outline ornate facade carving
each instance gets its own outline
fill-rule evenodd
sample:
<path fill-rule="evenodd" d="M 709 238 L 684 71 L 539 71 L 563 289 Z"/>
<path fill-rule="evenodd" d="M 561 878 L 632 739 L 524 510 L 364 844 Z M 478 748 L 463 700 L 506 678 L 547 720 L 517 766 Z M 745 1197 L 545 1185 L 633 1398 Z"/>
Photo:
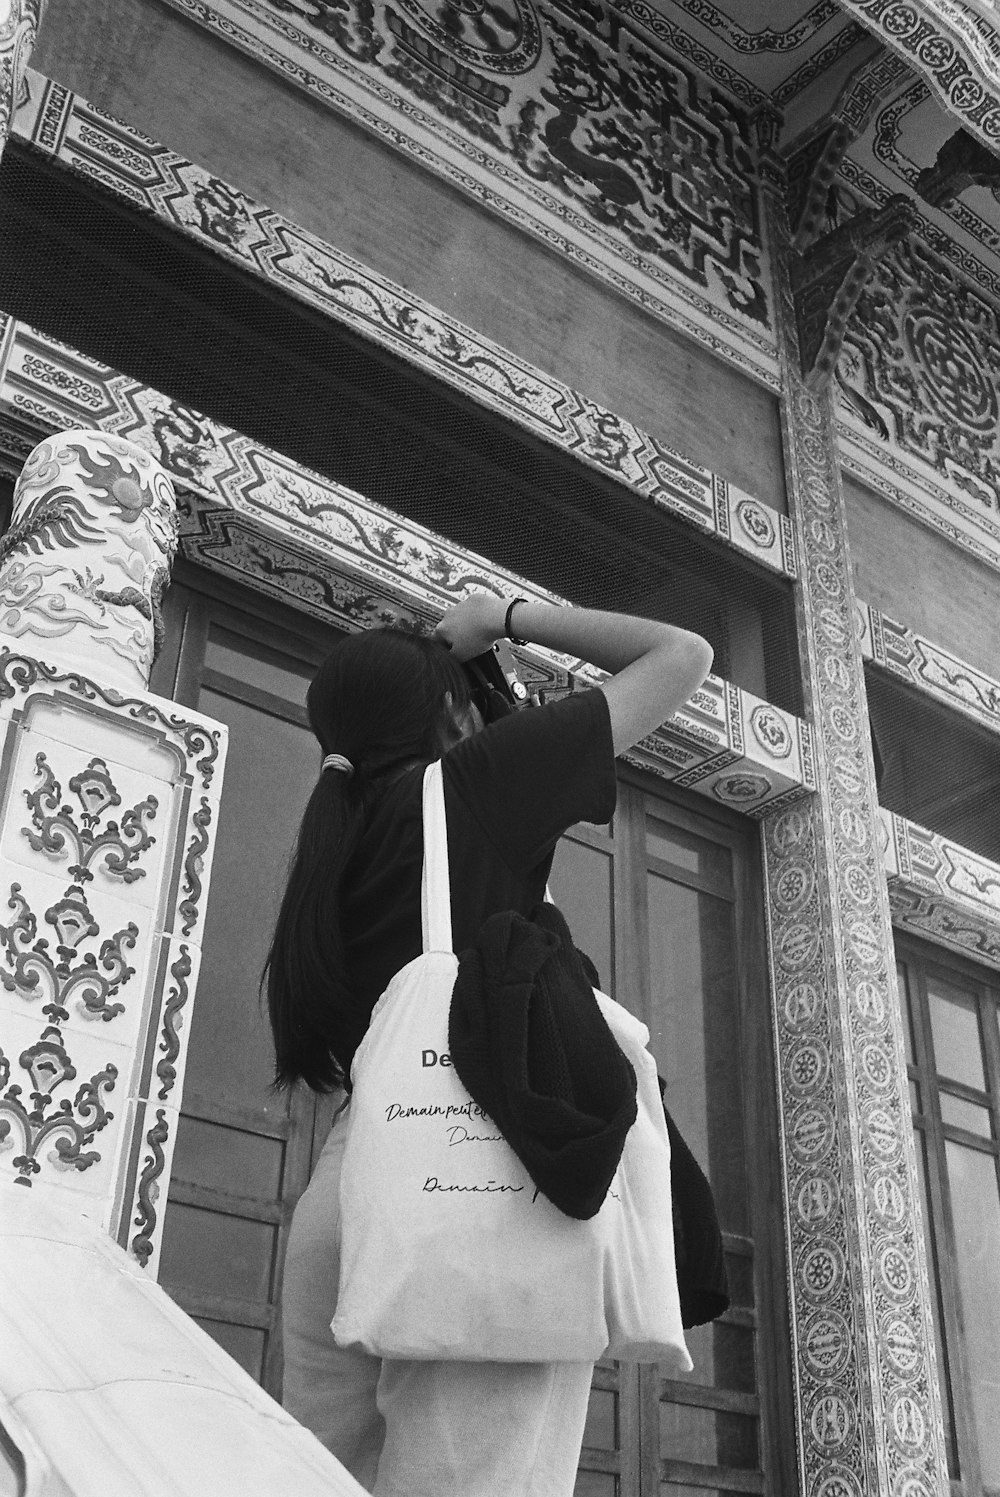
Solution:
<path fill-rule="evenodd" d="M 865 658 L 949 708 L 973 719 L 993 732 L 1000 734 L 1000 679 L 992 678 L 905 626 L 898 624 L 872 606 L 858 602 L 858 617 L 861 648 Z"/>
<path fill-rule="evenodd" d="M 990 149 L 1000 140 L 1000 34 L 993 19 L 979 15 L 959 0 L 843 0 L 844 9 L 921 74 L 950 114 L 958 117 L 967 131 L 981 140 Z"/>
<path fill-rule="evenodd" d="M 667 316 L 720 353 L 774 383 L 773 339 L 754 169 L 743 114 L 676 55 L 668 58 L 606 0 L 514 0 L 492 12 L 493 39 L 452 7 L 453 24 L 442 27 L 435 7 L 416 3 L 375 7 L 363 0 L 302 6 L 281 0 L 168 0 L 177 9 L 448 180 L 481 204 L 536 236 L 657 316 Z"/>
<path fill-rule="evenodd" d="M 1000 514 L 997 497 L 1000 456 L 998 387 L 1000 380 L 1000 316 L 995 305 L 914 238 L 884 259 L 861 294 L 847 328 L 837 375 L 845 455 L 848 465 L 872 485 L 996 567 L 1000 562 Z"/>
<path fill-rule="evenodd" d="M 100 680 L 129 687 L 144 686 L 162 634 L 161 603 L 178 537 L 173 485 L 160 465 L 150 454 L 134 444 L 98 431 L 56 434 L 36 446 L 17 480 L 11 524 L 0 542 L 0 633 L 46 655 L 58 639 L 58 660 L 92 670 Z"/>
<path fill-rule="evenodd" d="M 915 214 L 908 199 L 898 194 L 881 209 L 861 213 L 816 240 L 805 253 L 792 261 L 791 270 L 802 372 L 809 389 L 819 390 L 826 384 L 838 360 L 848 322 L 866 283 L 891 246 L 905 238 L 915 224 Z"/>
<path fill-rule="evenodd" d="M 0 157 L 10 131 L 12 116 L 20 100 L 29 58 L 38 29 L 48 0 L 4 0 L 0 7 Z"/>
<path fill-rule="evenodd" d="M 786 202 L 794 250 L 801 253 L 819 236 L 826 218 L 828 228 L 837 226 L 831 220 L 831 194 L 846 147 L 866 130 L 881 101 L 907 71 L 904 63 L 896 56 L 879 47 L 848 77 L 828 115 L 789 151 Z"/>
<path fill-rule="evenodd" d="M 802 1493 L 861 1497 L 878 1490 L 937 1497 L 948 1481 L 934 1366 L 931 1301 L 915 1205 L 916 1177 L 901 1030 L 891 960 L 891 929 L 877 829 L 879 820 L 870 747 L 865 732 L 864 684 L 829 408 L 806 388 L 799 375 L 791 289 L 779 300 L 788 416 L 786 465 L 802 563 L 801 653 L 816 741 L 818 795 L 813 802 L 770 814 L 763 822 L 770 949 L 782 1123 Z M 779 244 L 784 226 L 777 210 L 771 222 Z M 910 1351 L 905 1359 L 896 1354 L 901 1335 Z"/>
<path fill-rule="evenodd" d="M 895 925 L 1000 970 L 1000 867 L 968 849 L 883 809 L 881 815 L 885 866 L 889 890 L 889 901 Z"/>

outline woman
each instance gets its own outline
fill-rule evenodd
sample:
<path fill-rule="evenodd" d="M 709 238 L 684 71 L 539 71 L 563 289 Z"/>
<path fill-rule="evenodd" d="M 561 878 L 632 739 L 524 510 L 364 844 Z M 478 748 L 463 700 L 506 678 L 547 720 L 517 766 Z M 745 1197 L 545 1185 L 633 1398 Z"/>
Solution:
<path fill-rule="evenodd" d="M 608 822 L 615 808 L 615 757 L 666 720 L 706 678 L 713 654 L 704 639 L 672 626 L 630 617 L 475 594 L 446 613 L 429 641 L 396 631 L 372 631 L 341 642 L 319 670 L 307 694 L 311 725 L 326 758 L 304 819 L 268 962 L 268 996 L 279 1084 L 302 1081 L 320 1091 L 349 1090 L 350 1065 L 375 1003 L 393 975 L 421 950 L 422 770 L 443 755 L 455 950 L 467 948 L 488 916 L 511 908 L 527 916 L 543 896 L 556 842 L 575 821 Z M 285 1404 L 376 1497 L 568 1497 L 573 1490 L 592 1371 L 584 1364 L 501 1364 L 387 1361 L 335 1346 L 330 1330 L 338 1285 L 338 1185 L 347 1125 L 345 1098 L 309 1186 L 296 1208 L 288 1244 L 283 1291 Z M 603 686 L 483 726 L 459 664 L 488 650 L 505 632 L 612 672 Z"/>

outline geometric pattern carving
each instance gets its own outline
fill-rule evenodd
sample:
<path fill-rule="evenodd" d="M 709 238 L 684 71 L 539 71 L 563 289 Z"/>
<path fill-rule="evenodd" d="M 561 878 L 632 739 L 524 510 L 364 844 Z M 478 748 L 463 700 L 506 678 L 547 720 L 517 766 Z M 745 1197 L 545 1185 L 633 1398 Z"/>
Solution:
<path fill-rule="evenodd" d="M 929 641 L 915 631 L 892 620 L 872 606 L 859 602 L 857 606 L 862 654 L 868 660 L 951 709 L 971 718 L 1000 735 L 1000 679 L 992 678 Z"/>
<path fill-rule="evenodd" d="M 613 413 L 360 264 L 243 193 L 46 80 L 29 73 L 29 102 L 15 117 L 16 134 L 69 167 L 259 277 L 407 360 L 661 508 L 738 548 L 770 568 L 794 574 L 787 521 L 776 514 L 768 530 L 747 530 L 737 517 L 752 498 Z M 74 424 L 105 427 L 112 408 L 128 395 L 128 382 L 88 360 L 60 360 L 51 347 L 16 349 L 10 372 L 24 391 L 18 405 L 28 418 L 40 407 L 54 403 L 73 408 Z M 192 461 L 200 449 L 186 412 L 159 414 L 165 440 Z"/>
<path fill-rule="evenodd" d="M 413 2 L 400 8 L 347 0 L 336 6 L 291 6 L 283 0 L 169 0 L 173 7 L 378 136 L 380 140 L 436 172 L 492 212 L 507 217 L 643 306 L 715 346 L 723 355 L 774 380 L 773 342 L 758 197 L 744 114 L 679 58 L 650 46 L 600 0 L 579 7 L 568 0 L 512 0 L 488 47 L 477 7 L 448 7 L 449 25 L 440 24 L 440 8 Z"/>
<path fill-rule="evenodd" d="M 1000 970 L 1000 865 L 882 808 L 885 869 L 894 924 L 935 943 L 968 956 Z"/>
<path fill-rule="evenodd" d="M 768 923 L 783 1141 L 801 1486 L 806 1497 L 866 1497 L 877 1491 L 936 1497 L 948 1484 L 934 1360 L 930 1289 L 915 1210 L 917 1179 L 894 971 L 871 749 L 865 731 L 864 684 L 830 411 L 800 380 L 790 285 L 778 299 L 779 338 L 786 392 L 789 494 L 800 550 L 802 604 L 800 653 L 816 743 L 818 795 L 812 802 L 770 814 L 763 822 Z M 784 218 L 777 206 L 769 221 L 779 256 L 783 253 Z M 904 1365 L 896 1354 L 900 1323 L 914 1351 Z"/>
<path fill-rule="evenodd" d="M 299 467 L 289 459 L 63 347 L 9 320 L 0 341 L 0 415 L 30 416 L 40 426 L 64 427 L 79 419 L 151 447 L 177 488 L 182 550 L 198 563 L 350 629 L 397 620 L 425 628 L 472 584 L 493 592 L 551 598 L 545 591 L 339 485 Z M 632 758 L 648 769 L 756 816 L 777 801 L 806 794 L 812 783 L 811 741 L 805 724 L 713 677 L 667 728 L 633 751 Z M 706 475 L 704 489 L 742 538 L 742 546 L 786 572 L 790 557 L 788 519 Z M 522 655 L 533 686 L 565 691 L 571 674 L 585 682 L 602 678 L 582 662 L 531 649 Z M 698 471 L 685 466 L 684 500 L 690 506 L 701 491 Z M 72 368 L 74 382 L 59 378 Z"/>

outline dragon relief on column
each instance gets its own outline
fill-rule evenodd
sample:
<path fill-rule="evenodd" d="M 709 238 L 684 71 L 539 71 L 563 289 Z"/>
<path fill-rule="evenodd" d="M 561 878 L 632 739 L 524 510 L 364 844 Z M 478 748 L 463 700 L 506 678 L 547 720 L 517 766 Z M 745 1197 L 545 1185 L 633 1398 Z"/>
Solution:
<path fill-rule="evenodd" d="M 40 443 L 27 462 L 17 485 L 14 523 L 0 543 L 0 633 L 16 637 L 31 633 L 47 640 L 61 638 L 79 627 L 92 635 L 94 644 L 132 662 L 146 676 L 163 638 L 162 598 L 170 576 L 169 563 L 176 548 L 177 523 L 171 486 L 157 465 L 129 443 L 101 434 L 67 435 Z"/>

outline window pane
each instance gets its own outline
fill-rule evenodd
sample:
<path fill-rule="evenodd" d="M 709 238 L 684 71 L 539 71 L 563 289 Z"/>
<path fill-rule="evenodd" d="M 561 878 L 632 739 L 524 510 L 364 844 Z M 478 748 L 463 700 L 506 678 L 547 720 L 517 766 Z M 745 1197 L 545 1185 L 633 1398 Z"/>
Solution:
<path fill-rule="evenodd" d="M 618 1497 L 619 1491 L 618 1477 L 612 1474 L 592 1472 L 581 1470 L 577 1474 L 575 1485 L 573 1491 L 573 1497 Z"/>
<path fill-rule="evenodd" d="M 908 972 L 903 962 L 896 962 L 897 982 L 903 1017 L 903 1025 L 906 1059 L 908 1063 L 914 1063 L 914 1051 L 913 1030 L 914 1018 L 912 1004 L 909 989 Z"/>
<path fill-rule="evenodd" d="M 277 1199 L 280 1192 L 284 1146 L 283 1142 L 181 1115 L 179 1122 L 172 1171 L 173 1178 L 257 1199 Z"/>
<path fill-rule="evenodd" d="M 590 1395 L 584 1434 L 582 1443 L 584 1447 L 601 1450 L 612 1451 L 618 1448 L 617 1427 L 617 1394 L 611 1390 L 593 1389 Z"/>
<path fill-rule="evenodd" d="M 178 1284 L 191 1293 L 267 1302 L 269 1298 L 277 1230 L 275 1226 L 172 1202 L 165 1216 L 160 1278 L 166 1289 Z"/>
<path fill-rule="evenodd" d="M 650 854 L 670 862 L 683 869 L 717 881 L 726 889 L 731 886 L 731 855 L 727 847 L 700 837 L 660 819 L 654 815 L 646 815 L 647 850 Z"/>
<path fill-rule="evenodd" d="M 735 1306 L 753 1307 L 755 1301 L 753 1277 L 753 1259 L 743 1254 L 726 1253 L 725 1258 L 731 1303 Z"/>
<path fill-rule="evenodd" d="M 575 942 L 590 958 L 598 970 L 605 992 L 613 997 L 614 968 L 613 943 L 613 860 L 609 854 L 565 836 L 557 846 L 550 877 L 550 886 L 554 900 L 565 916 Z"/>
<path fill-rule="evenodd" d="M 942 1091 L 940 1097 L 942 1119 L 945 1124 L 950 1124 L 980 1135 L 987 1139 L 992 1137 L 990 1113 L 987 1108 L 951 1095 Z"/>
<path fill-rule="evenodd" d="M 718 1322 L 685 1330 L 685 1338 L 694 1366 L 693 1372 L 686 1374 L 686 1380 L 698 1384 L 741 1392 L 756 1392 L 754 1333 L 750 1328 Z"/>
<path fill-rule="evenodd" d="M 260 976 L 286 875 L 288 857 L 317 768 L 315 741 L 307 730 L 203 689 L 198 704 L 210 716 L 223 719 L 230 727 L 230 743 L 206 921 L 203 957 L 186 1074 L 186 1087 L 222 1103 L 257 1108 L 264 1115 L 284 1115 L 289 1102 L 270 1091 L 274 1058 L 270 1033 L 259 995 Z"/>
<path fill-rule="evenodd" d="M 212 624 L 210 628 L 205 657 L 205 667 L 290 701 L 299 707 L 304 706 L 306 687 L 317 669 L 313 665 L 276 651 L 266 649 L 258 643 Z"/>
<path fill-rule="evenodd" d="M 723 1228 L 744 1234 L 748 1228 L 740 1069 L 739 1021 L 732 905 L 658 875 L 648 875 L 648 893 L 651 1011 L 649 1022 L 652 1052 L 667 1083 L 666 1102 L 684 1137 L 712 1183 Z"/>
<path fill-rule="evenodd" d="M 943 1419 L 950 1476 L 957 1479 L 960 1474 L 955 1432 L 952 1389 L 948 1365 L 948 1347 L 945 1337 L 942 1306 L 942 1283 L 937 1238 L 938 1225 L 932 1220 L 928 1188 L 927 1141 L 925 1133 L 917 1129 L 915 1136 L 917 1166 L 928 1269 L 931 1286 L 931 1300 L 938 1379 L 942 1394 Z"/>
<path fill-rule="evenodd" d="M 996 1354 L 1000 1343 L 1000 1195 L 994 1156 L 947 1142 L 946 1156 L 955 1232 L 955 1252 L 963 1311 L 964 1337 L 972 1391 L 973 1416 L 978 1434 L 983 1481 L 986 1487 L 1000 1486 L 1000 1363 Z"/>
<path fill-rule="evenodd" d="M 974 994 L 946 982 L 939 978 L 928 975 L 927 985 L 935 1065 L 938 1074 L 980 1089 L 985 1085 L 976 1000 Z"/>
<path fill-rule="evenodd" d="M 691 1461 L 699 1464 L 754 1469 L 758 1466 L 757 1422 L 754 1417 L 714 1410 L 660 1402 L 660 1456 L 666 1459 Z"/>
<path fill-rule="evenodd" d="M 203 1319 L 195 1316 L 197 1323 L 246 1371 L 257 1381 L 261 1381 L 266 1335 L 263 1329 Z"/>

